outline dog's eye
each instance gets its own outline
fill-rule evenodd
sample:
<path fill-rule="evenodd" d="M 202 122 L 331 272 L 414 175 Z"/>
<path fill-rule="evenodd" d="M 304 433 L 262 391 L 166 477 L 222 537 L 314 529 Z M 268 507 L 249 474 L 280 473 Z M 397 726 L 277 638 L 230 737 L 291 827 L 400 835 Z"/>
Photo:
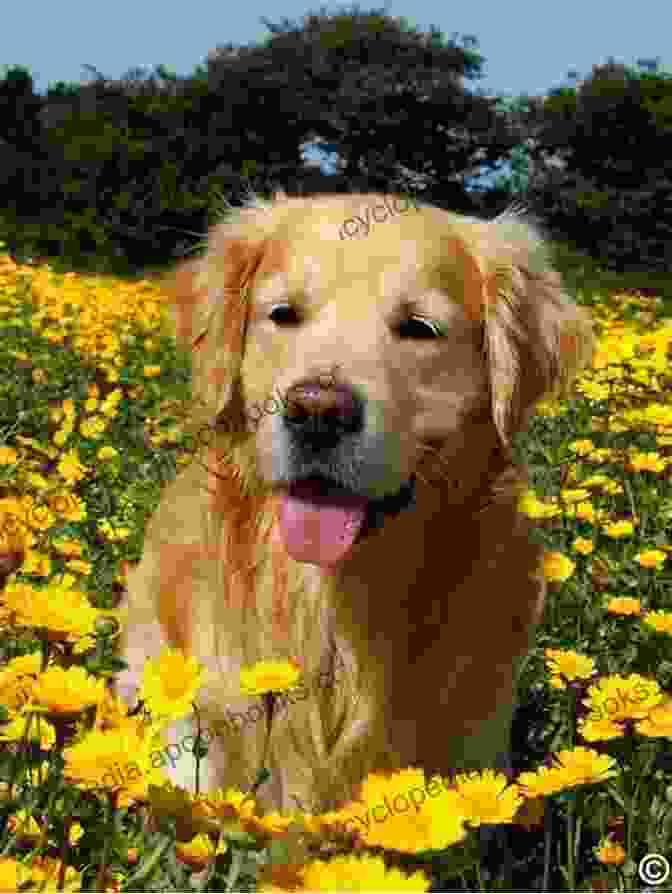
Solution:
<path fill-rule="evenodd" d="M 269 316 L 272 321 L 279 325 L 296 325 L 299 321 L 299 317 L 296 308 L 288 304 L 278 304 L 273 307 Z"/>
<path fill-rule="evenodd" d="M 413 316 L 400 323 L 397 328 L 397 334 L 402 338 L 440 338 L 444 333 L 442 327 L 438 324 L 430 320 L 417 316 Z"/>

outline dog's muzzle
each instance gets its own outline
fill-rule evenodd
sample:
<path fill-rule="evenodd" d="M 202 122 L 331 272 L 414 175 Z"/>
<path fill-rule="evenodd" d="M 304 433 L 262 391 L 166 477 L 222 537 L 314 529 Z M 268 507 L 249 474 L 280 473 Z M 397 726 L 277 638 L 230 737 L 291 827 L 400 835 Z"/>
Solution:
<path fill-rule="evenodd" d="M 347 557 L 353 545 L 382 527 L 386 520 L 415 505 L 415 475 L 394 493 L 378 496 L 366 489 L 367 475 L 362 471 L 361 442 L 364 429 L 365 401 L 354 388 L 335 383 L 326 389 L 313 380 L 294 387 L 288 395 L 288 406 L 282 421 L 289 443 L 288 449 L 292 459 L 287 476 L 288 488 L 282 492 L 279 510 L 279 526 L 287 551 L 292 558 L 331 570 Z"/>
<path fill-rule="evenodd" d="M 409 480 L 400 489 L 396 494 L 377 499 L 370 500 L 367 506 L 367 512 L 365 522 L 360 534 L 360 538 L 382 527 L 385 519 L 395 517 L 405 509 L 414 508 L 416 504 L 416 477 L 414 473 Z"/>

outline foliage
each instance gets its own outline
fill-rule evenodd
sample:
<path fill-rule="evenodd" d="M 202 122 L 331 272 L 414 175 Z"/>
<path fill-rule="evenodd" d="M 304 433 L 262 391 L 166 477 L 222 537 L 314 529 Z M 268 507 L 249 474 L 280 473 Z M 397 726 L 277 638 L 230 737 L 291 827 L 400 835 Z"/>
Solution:
<path fill-rule="evenodd" d="M 536 178 L 527 195 L 531 205 L 542 214 L 556 236 L 563 235 L 613 269 L 665 270 L 670 268 L 672 235 L 672 76 L 661 72 L 640 72 L 612 62 L 593 68 L 592 76 L 577 88 L 561 88 L 550 92 L 539 112 L 532 155 L 544 174 Z"/>
<path fill-rule="evenodd" d="M 309 191 L 318 180 L 322 188 L 419 190 L 460 211 L 475 208 L 464 186 L 472 173 L 501 161 L 517 140 L 493 100 L 469 91 L 463 82 L 480 76 L 483 61 L 473 37 L 447 41 L 436 27 L 424 33 L 380 11 L 309 14 L 301 25 L 267 23 L 271 36 L 250 46 L 225 45 L 210 54 L 205 67 L 184 78 L 176 78 L 160 66 L 144 80 L 135 71 L 116 83 L 99 76 L 90 85 L 55 84 L 44 97 L 35 96 L 31 76 L 17 68 L 4 82 L 5 121 L 23 120 L 23 132 L 0 132 L 3 236 L 14 253 L 125 259 L 132 267 L 163 263 L 186 247 L 209 223 L 213 195 L 218 191 L 234 202 L 251 188 L 264 191 L 280 185 L 290 192 Z M 303 146 L 310 141 L 339 156 L 342 171 L 333 178 L 320 176 L 302 157 Z"/>

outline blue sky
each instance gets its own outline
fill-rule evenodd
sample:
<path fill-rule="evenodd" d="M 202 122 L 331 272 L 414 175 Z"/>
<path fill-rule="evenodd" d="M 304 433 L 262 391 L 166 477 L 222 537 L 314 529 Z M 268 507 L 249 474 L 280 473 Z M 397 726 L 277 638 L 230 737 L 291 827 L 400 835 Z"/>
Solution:
<path fill-rule="evenodd" d="M 92 76 L 82 65 L 94 65 L 105 77 L 118 78 L 135 65 L 149 70 L 162 63 L 180 75 L 190 74 L 219 43 L 250 43 L 268 36 L 262 17 L 277 23 L 286 18 L 297 21 L 309 11 L 317 11 L 323 3 L 300 0 L 248 0 L 243 4 L 222 0 L 172 0 L 116 0 L 100 3 L 83 0 L 59 0 L 55 2 L 12 3 L 11 26 L 0 29 L 0 65 L 21 64 L 29 68 L 40 93 L 57 80 L 88 82 Z M 553 87 L 568 83 L 566 73 L 574 68 L 582 77 L 590 73 L 593 64 L 605 62 L 610 55 L 618 61 L 634 65 L 637 58 L 659 58 L 662 67 L 672 72 L 672 3 L 668 0 L 642 0 L 631 5 L 615 0 L 571 0 L 550 4 L 532 0 L 509 0 L 503 3 L 447 3 L 443 0 L 389 0 L 368 4 L 359 0 L 362 10 L 383 5 L 391 16 L 405 16 L 411 24 L 424 30 L 435 24 L 446 36 L 472 34 L 478 39 L 478 50 L 485 58 L 482 80 L 468 82 L 493 94 L 543 94 Z M 338 5 L 324 1 L 328 11 L 334 11 Z"/>

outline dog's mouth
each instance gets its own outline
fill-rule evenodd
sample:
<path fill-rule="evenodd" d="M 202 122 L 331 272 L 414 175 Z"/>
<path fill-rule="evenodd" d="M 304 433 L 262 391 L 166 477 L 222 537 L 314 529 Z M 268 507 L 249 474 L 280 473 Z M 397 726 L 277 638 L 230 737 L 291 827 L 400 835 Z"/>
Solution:
<path fill-rule="evenodd" d="M 382 526 L 386 518 L 394 516 L 415 504 L 415 475 L 403 485 L 397 493 L 380 498 L 366 498 L 323 476 L 313 476 L 291 482 L 288 489 L 282 494 L 279 512 L 279 527 L 287 552 L 294 560 L 314 564 L 331 571 L 348 555 L 355 544 L 367 537 Z"/>

